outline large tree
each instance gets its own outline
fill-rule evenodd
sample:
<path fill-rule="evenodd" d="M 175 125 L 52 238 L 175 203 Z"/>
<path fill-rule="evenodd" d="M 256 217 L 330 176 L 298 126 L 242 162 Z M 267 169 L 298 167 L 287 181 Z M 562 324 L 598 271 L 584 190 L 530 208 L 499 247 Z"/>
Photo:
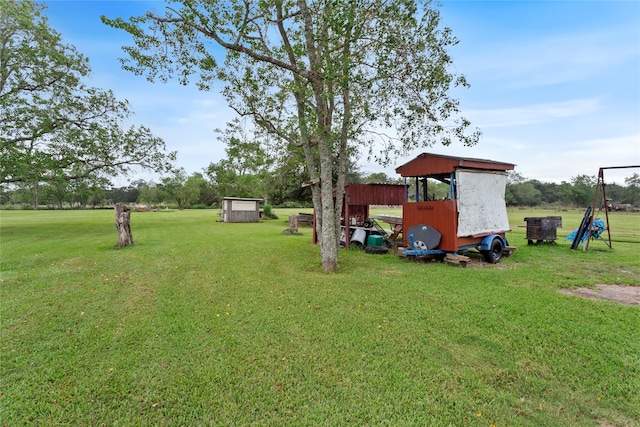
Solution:
<path fill-rule="evenodd" d="M 323 269 L 332 270 L 337 266 L 342 200 L 348 158 L 356 152 L 363 152 L 382 162 L 388 162 L 394 155 L 416 147 L 429 146 L 439 141 L 447 145 L 454 139 L 473 145 L 479 137 L 479 131 L 468 133 L 469 122 L 458 116 L 458 102 L 449 95 L 451 87 L 467 85 L 463 77 L 454 75 L 447 49 L 457 42 L 448 29 L 441 26 L 439 11 L 430 1 L 398 0 L 208 0 L 173 2 L 162 16 L 152 13 L 127 20 L 102 18 L 107 25 L 125 30 L 133 36 L 135 46 L 125 47 L 128 57 L 122 60 L 124 67 L 151 80 L 167 80 L 175 75 L 186 85 L 194 76 L 198 87 L 207 90 L 216 79 L 225 83 L 224 96 L 238 114 L 252 119 L 257 128 L 282 142 L 283 145 L 303 151 L 317 215 L 317 225 Z M 335 199 L 331 194 L 335 183 Z"/>
<path fill-rule="evenodd" d="M 0 166 L 0 183 L 28 183 L 35 186 L 39 182 L 81 179 L 98 176 L 112 176 L 126 171 L 134 165 L 164 171 L 175 154 L 165 154 L 165 144 L 145 127 L 122 127 L 131 113 L 127 102 L 118 100 L 112 92 L 88 86 L 83 82 L 91 71 L 87 59 L 72 46 L 64 44 L 60 34 L 50 27 L 43 13 L 43 5 L 29 0 L 0 1 L 0 154 L 2 158 Z"/>
<path fill-rule="evenodd" d="M 270 154 L 267 146 L 260 137 L 246 130 L 244 121 L 235 119 L 229 122 L 224 130 L 216 130 L 219 134 L 218 139 L 226 145 L 225 150 L 227 157 L 216 163 L 211 163 L 205 171 L 222 196 L 241 197 L 262 197 L 266 204 L 270 203 L 270 190 L 273 185 L 274 158 Z"/>
<path fill-rule="evenodd" d="M 176 202 L 180 210 L 182 210 L 194 201 L 198 199 L 200 190 L 199 185 L 193 185 L 197 182 L 188 176 L 184 168 L 174 169 L 172 175 L 162 179 L 163 191 L 168 200 Z"/>
<path fill-rule="evenodd" d="M 573 185 L 573 200 L 577 205 L 582 207 L 591 206 L 594 200 L 596 184 L 596 176 L 582 175 L 578 175 L 571 178 L 571 182 Z"/>

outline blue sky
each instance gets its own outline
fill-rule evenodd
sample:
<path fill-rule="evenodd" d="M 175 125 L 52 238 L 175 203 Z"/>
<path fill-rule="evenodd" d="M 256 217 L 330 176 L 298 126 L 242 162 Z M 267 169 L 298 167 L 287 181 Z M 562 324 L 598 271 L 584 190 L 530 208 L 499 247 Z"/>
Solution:
<path fill-rule="evenodd" d="M 438 146 L 413 152 L 386 168 L 362 161 L 362 172 L 384 172 L 395 177 L 394 169 L 424 151 L 516 163 L 517 172 L 527 178 L 559 183 L 578 175 L 597 175 L 599 167 L 640 165 L 640 1 L 448 1 L 444 0 L 441 9 L 443 21 L 461 42 L 451 50 L 456 71 L 466 76 L 471 88 L 455 92 L 465 117 L 484 132 L 479 144 L 470 148 L 459 145 Z M 88 57 L 93 70 L 90 85 L 113 90 L 120 99 L 128 99 L 135 114 L 130 124 L 144 125 L 164 139 L 170 150 L 178 151 L 178 164 L 190 173 L 198 172 L 225 157 L 224 146 L 217 140 L 213 129 L 221 127 L 234 116 L 217 91 L 205 92 L 173 83 L 152 83 L 120 69 L 121 46 L 132 44 L 127 33 L 104 26 L 98 17 L 103 14 L 111 18 L 137 16 L 149 10 L 162 11 L 166 4 L 161 1 L 87 1 L 55 0 L 46 2 L 49 22 L 71 44 Z M 606 170 L 605 181 L 621 183 L 640 169 Z M 147 179 L 158 178 L 144 173 L 136 177 Z"/>

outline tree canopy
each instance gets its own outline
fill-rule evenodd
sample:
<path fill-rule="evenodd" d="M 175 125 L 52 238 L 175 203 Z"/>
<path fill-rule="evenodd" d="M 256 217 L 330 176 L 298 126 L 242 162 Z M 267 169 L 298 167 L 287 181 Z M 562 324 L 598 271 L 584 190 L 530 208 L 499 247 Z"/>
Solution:
<path fill-rule="evenodd" d="M 42 181 L 78 180 L 93 176 L 111 176 L 128 171 L 133 165 L 160 171 L 166 170 L 169 162 L 175 158 L 175 153 L 166 154 L 164 142 L 145 127 L 124 126 L 131 113 L 128 102 L 118 100 L 111 91 L 88 86 L 84 82 L 91 70 L 87 59 L 72 46 L 64 43 L 60 34 L 50 27 L 43 13 L 44 5 L 29 0 L 0 2 L 0 153 L 2 157 L 0 168 L 0 183 L 36 183 Z"/>
<path fill-rule="evenodd" d="M 127 20 L 102 18 L 107 25 L 126 30 L 133 36 L 135 46 L 124 47 L 128 57 L 123 59 L 123 67 L 150 80 L 166 80 L 175 76 L 185 85 L 193 79 L 201 89 L 210 89 L 212 81 L 225 81 L 224 94 L 230 106 L 240 115 L 251 119 L 258 133 L 281 142 L 282 147 L 299 153 L 304 159 L 311 185 L 312 199 L 318 214 L 316 223 L 324 270 L 331 270 L 337 265 L 342 199 L 348 159 L 354 153 L 363 152 L 382 163 L 388 163 L 394 155 L 439 142 L 447 145 L 456 139 L 468 145 L 476 144 L 480 131 L 469 132 L 470 123 L 459 115 L 459 103 L 448 94 L 454 86 L 467 86 L 465 78 L 451 71 L 452 60 L 446 50 L 457 43 L 450 30 L 441 26 L 439 11 L 430 1 L 398 0 L 346 0 L 324 1 L 289 0 L 243 1 L 235 0 L 185 1 L 172 3 L 163 16 L 150 13 Z M 335 184 L 336 198 L 331 196 Z M 221 50 L 226 54 L 221 62 Z"/>

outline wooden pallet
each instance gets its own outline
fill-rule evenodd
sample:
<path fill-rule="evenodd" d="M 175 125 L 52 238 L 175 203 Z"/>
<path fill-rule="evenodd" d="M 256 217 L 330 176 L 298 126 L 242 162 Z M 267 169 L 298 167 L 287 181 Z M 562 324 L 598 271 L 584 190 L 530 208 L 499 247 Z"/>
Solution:
<path fill-rule="evenodd" d="M 470 260 L 470 257 L 463 255 L 455 254 L 451 253 L 447 253 L 445 256 L 444 261 L 449 264 L 455 265 L 459 265 L 460 267 L 465 268 L 467 264 Z"/>

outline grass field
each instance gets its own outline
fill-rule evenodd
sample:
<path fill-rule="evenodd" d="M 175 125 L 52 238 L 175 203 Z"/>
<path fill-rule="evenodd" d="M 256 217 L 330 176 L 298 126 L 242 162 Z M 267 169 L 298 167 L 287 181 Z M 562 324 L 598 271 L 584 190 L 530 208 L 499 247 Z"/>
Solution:
<path fill-rule="evenodd" d="M 115 249 L 117 238 L 112 211 L 1 211 L 0 371 L 0 425 L 191 426 L 198 425 L 323 426 L 640 426 L 640 307 L 563 295 L 557 290 L 600 284 L 640 285 L 640 214 L 611 214 L 612 249 L 596 239 L 587 251 L 572 251 L 562 238 L 578 226 L 584 211 L 508 211 L 512 228 L 508 241 L 520 249 L 496 265 L 475 262 L 465 269 L 444 264 L 411 262 L 392 255 L 371 255 L 355 250 L 341 250 L 338 272 L 322 274 L 318 248 L 311 244 L 311 230 L 303 227 L 301 236 L 282 235 L 290 210 L 274 209 L 281 219 L 254 224 L 222 224 L 215 210 L 132 213 L 133 248 Z M 526 245 L 524 216 L 563 215 L 557 245 Z"/>

